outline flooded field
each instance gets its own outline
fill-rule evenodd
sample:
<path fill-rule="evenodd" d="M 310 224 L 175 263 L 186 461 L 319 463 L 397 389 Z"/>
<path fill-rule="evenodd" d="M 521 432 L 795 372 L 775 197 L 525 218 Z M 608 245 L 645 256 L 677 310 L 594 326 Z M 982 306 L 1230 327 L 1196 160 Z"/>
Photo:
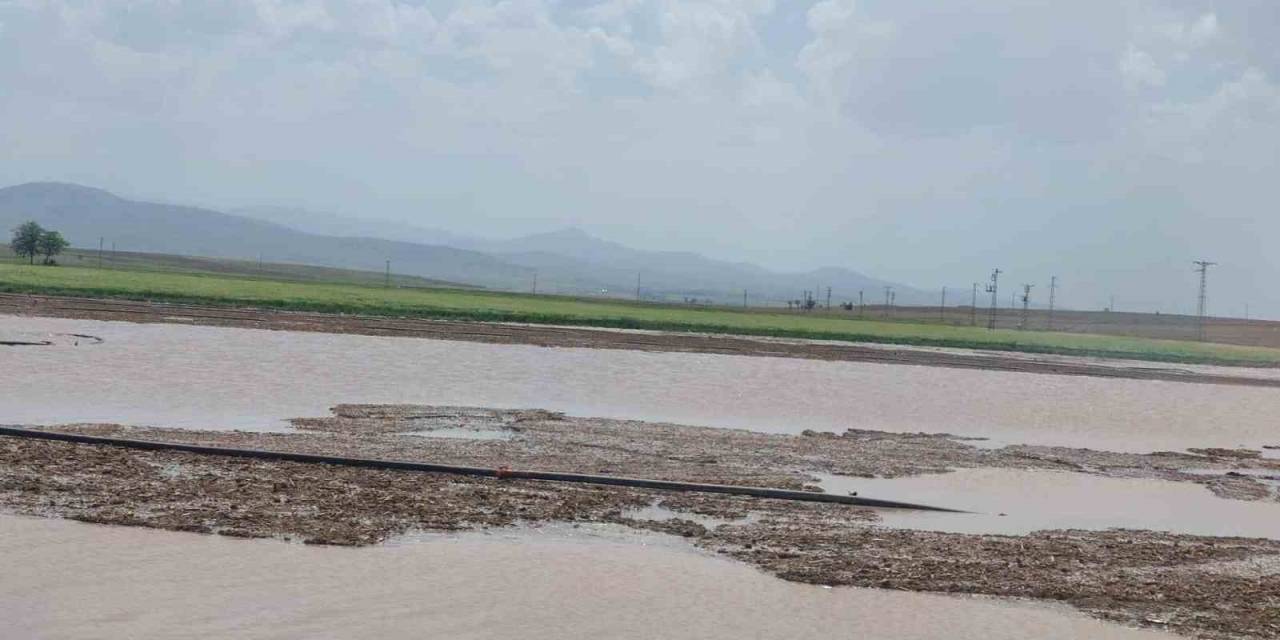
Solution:
<path fill-rule="evenodd" d="M 1280 414 L 1280 393 L 1273 389 L 843 362 L 825 362 L 775 358 L 500 345 L 397 338 L 7 316 L 0 316 L 0 335 L 80 334 L 102 337 L 102 344 L 7 347 L 1 352 L 0 385 L 7 391 L 0 405 L 0 423 L 51 423 L 101 421 L 201 428 L 286 429 L 284 418 L 323 415 L 335 401 L 537 407 L 575 414 L 733 427 L 778 433 L 855 428 L 905 432 L 950 433 L 1008 443 L 1063 445 L 1122 451 L 1280 445 L 1274 417 Z"/>
<path fill-rule="evenodd" d="M 830 493 L 844 493 L 855 490 L 878 498 L 919 501 L 930 504 L 942 504 L 973 513 L 935 513 L 899 510 L 880 510 L 885 526 L 935 531 L 1021 535 L 1040 530 L 1126 528 L 1211 536 L 1235 536 L 1280 539 L 1280 505 L 1272 500 L 1245 501 L 1220 499 L 1200 485 L 1151 479 L 1115 478 L 1064 472 L 988 468 L 892 479 L 857 478 L 823 475 L 821 486 Z"/>
<path fill-rule="evenodd" d="M 1000 640 L 1094 638 L 1106 640 L 1154 639 L 1174 636 L 1100 622 L 1062 607 L 1013 601 L 787 583 L 737 563 L 697 553 L 664 537 L 622 538 L 603 529 L 596 535 L 570 529 L 424 537 L 362 549 L 326 548 L 264 540 L 246 540 L 0 515 L 0 555 L 26 559 L 6 569 L 0 585 L 0 619 L 13 637 L 248 638 L 448 637 L 453 638 L 634 638 L 681 637 L 714 639 L 827 637 L 906 640 L 944 637 Z"/>

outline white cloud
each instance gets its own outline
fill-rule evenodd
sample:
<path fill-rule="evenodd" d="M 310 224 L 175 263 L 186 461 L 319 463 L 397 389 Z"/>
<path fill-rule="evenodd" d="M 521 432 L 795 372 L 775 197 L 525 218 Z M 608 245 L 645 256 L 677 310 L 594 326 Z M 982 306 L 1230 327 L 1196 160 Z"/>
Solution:
<path fill-rule="evenodd" d="M 1219 23 L 1215 13 L 1205 13 L 1195 18 L 1187 20 L 1175 20 L 1156 25 L 1151 28 L 1152 32 L 1181 47 L 1192 48 L 1205 46 L 1214 40 L 1219 34 Z"/>
<path fill-rule="evenodd" d="M 738 63 L 744 56 L 748 57 L 761 46 L 755 22 L 772 11 L 772 2 L 760 0 L 664 0 L 655 4 L 659 34 L 656 45 L 636 59 L 635 68 L 658 88 L 678 90 L 694 90 L 735 71 Z"/>
<path fill-rule="evenodd" d="M 1161 119 L 1171 124 L 1171 130 L 1163 133 L 1170 139 L 1183 139 L 1187 136 L 1223 135 L 1224 129 L 1247 130 L 1259 125 L 1275 132 L 1280 126 L 1280 86 L 1270 80 L 1262 70 L 1255 68 L 1247 68 L 1237 77 L 1225 81 L 1211 94 L 1202 99 L 1183 102 L 1170 102 L 1154 106 L 1153 111 Z M 1182 131 L 1181 135 L 1174 135 L 1174 131 Z"/>
<path fill-rule="evenodd" d="M 405 218 L 482 233 L 519 233 L 577 220 L 627 230 L 624 240 L 673 248 L 712 246 L 726 257 L 763 259 L 781 267 L 842 263 L 929 285 L 971 268 L 978 248 L 1002 251 L 1009 269 L 1026 271 L 1152 213 L 1175 210 L 1159 242 L 1210 237 L 1200 226 L 1222 201 L 1243 212 L 1277 200 L 1280 94 L 1277 90 L 1276 23 L 1197 0 L 1139 0 L 1119 8 L 1107 3 L 1030 3 L 1020 0 L 937 4 L 838 0 L 782 4 L 763 0 L 462 0 L 412 3 L 393 0 L 37 0 L 0 2 L 0 115 L 23 126 L 0 127 L 0 184 L 31 179 L 69 179 L 179 200 L 271 200 Z M 1124 235 L 1136 270 L 1144 258 L 1174 250 Z M 930 260 L 902 260 L 905 245 Z M 778 250 L 779 237 L 804 250 Z M 1032 233 L 1044 243 L 1016 242 Z"/>
<path fill-rule="evenodd" d="M 1119 68 L 1127 84 L 1133 87 L 1159 87 L 1165 85 L 1167 74 L 1156 63 L 1151 55 L 1131 45 L 1125 52 L 1119 63 Z"/>
<path fill-rule="evenodd" d="M 796 65 L 806 76 L 819 97 L 835 107 L 844 96 L 840 84 L 840 74 L 853 60 L 856 54 L 881 44 L 895 35 L 895 26 L 889 21 L 872 21 L 859 18 L 854 0 L 823 0 L 813 5 L 806 14 L 806 23 L 813 35 L 813 39 L 801 49 L 797 58 Z"/>

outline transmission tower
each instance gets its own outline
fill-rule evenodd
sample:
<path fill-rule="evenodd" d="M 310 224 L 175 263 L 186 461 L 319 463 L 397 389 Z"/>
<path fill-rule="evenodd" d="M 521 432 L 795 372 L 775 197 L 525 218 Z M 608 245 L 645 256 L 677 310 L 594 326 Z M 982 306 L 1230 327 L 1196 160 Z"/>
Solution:
<path fill-rule="evenodd" d="M 998 268 L 993 270 L 991 277 L 991 283 L 986 287 L 986 291 L 991 294 L 991 302 L 989 314 L 988 325 L 989 330 L 995 330 L 996 326 L 998 307 L 998 279 L 1002 271 Z"/>
<path fill-rule="evenodd" d="M 1056 291 L 1058 287 L 1057 283 L 1058 279 L 1057 276 L 1051 276 L 1050 288 L 1047 326 L 1052 331 L 1056 298 Z"/>
<path fill-rule="evenodd" d="M 885 317 L 889 317 L 892 304 L 893 287 L 889 286 L 884 286 L 885 294 L 885 308 L 884 313 Z"/>
<path fill-rule="evenodd" d="M 1205 338 L 1205 320 L 1207 308 L 1207 274 L 1208 268 L 1218 263 L 1202 260 L 1192 262 L 1197 266 L 1196 269 L 1200 275 L 1197 317 L 1198 315 L 1198 339 L 1203 342 Z"/>
<path fill-rule="evenodd" d="M 980 285 L 976 282 L 972 284 L 971 317 L 971 326 L 976 326 L 976 317 L 977 313 L 976 309 L 978 288 Z"/>
<path fill-rule="evenodd" d="M 1029 311 L 1030 292 L 1034 285 L 1030 284 L 1023 284 L 1023 295 L 1021 296 L 1022 306 L 1022 313 L 1019 326 L 1019 330 L 1024 330 L 1027 328 Z"/>

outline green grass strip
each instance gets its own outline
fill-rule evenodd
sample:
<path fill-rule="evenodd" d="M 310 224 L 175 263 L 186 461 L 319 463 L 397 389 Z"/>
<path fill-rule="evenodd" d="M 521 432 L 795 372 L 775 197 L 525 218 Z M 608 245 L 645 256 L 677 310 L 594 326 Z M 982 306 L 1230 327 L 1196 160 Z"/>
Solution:
<path fill-rule="evenodd" d="M 1280 366 L 1280 350 L 1221 344 L 1070 333 L 1002 330 L 992 331 L 974 327 L 865 320 L 826 315 L 718 308 L 691 308 L 682 306 L 455 289 L 402 289 L 348 284 L 287 282 L 200 274 L 0 264 L 0 292 L 124 299 L 375 316 L 505 322 L 742 335 L 1023 352 L 1027 353 L 1091 356 L 1164 362 L 1262 366 Z"/>

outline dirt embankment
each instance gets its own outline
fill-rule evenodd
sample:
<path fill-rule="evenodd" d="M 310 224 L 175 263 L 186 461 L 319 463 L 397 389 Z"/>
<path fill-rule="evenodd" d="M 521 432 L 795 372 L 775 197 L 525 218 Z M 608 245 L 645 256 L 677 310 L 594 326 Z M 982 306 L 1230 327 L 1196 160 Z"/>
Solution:
<path fill-rule="evenodd" d="M 101 299 L 0 293 L 0 313 L 6 314 L 155 323 L 171 323 L 364 335 L 410 337 L 501 344 L 736 355 L 929 366 L 1015 372 L 1280 388 L 1280 379 L 1200 372 L 1172 367 L 1134 366 L 1058 357 L 1035 358 L 1025 354 L 937 350 L 703 334 L 626 331 L 570 327 L 358 316 Z"/>
<path fill-rule="evenodd" d="M 1104 618 L 1207 638 L 1270 638 L 1280 630 L 1280 541 L 1125 531 L 1043 531 L 1024 536 L 953 534 L 876 527 L 876 511 L 845 506 L 530 481 L 504 480 L 241 459 L 0 437 L 0 508 L 13 512 L 59 516 L 89 521 L 251 537 L 283 537 L 321 544 L 365 545 L 416 530 L 454 530 L 546 522 L 606 522 L 682 535 L 699 547 L 753 564 L 786 579 L 814 583 L 1037 598 L 1064 602 Z M 332 417 L 296 420 L 299 433 L 275 434 L 144 429 L 105 425 L 66 426 L 58 430 L 232 446 L 520 468 L 555 469 L 684 480 L 800 488 L 812 483 L 813 471 L 861 475 L 906 475 L 969 467 L 1013 467 L 1199 482 L 1226 496 L 1276 500 L 1251 477 L 1229 475 L 1236 469 L 1280 469 L 1280 463 L 1235 451 L 1138 455 L 1040 447 L 981 449 L 947 436 L 859 431 L 791 436 L 624 421 L 570 418 L 547 412 L 424 407 L 338 406 Z M 635 512 L 654 503 L 675 511 L 675 518 L 655 521 Z M 472 431 L 479 439 L 426 437 L 441 429 Z M 724 519 L 717 527 L 698 516 Z"/>

